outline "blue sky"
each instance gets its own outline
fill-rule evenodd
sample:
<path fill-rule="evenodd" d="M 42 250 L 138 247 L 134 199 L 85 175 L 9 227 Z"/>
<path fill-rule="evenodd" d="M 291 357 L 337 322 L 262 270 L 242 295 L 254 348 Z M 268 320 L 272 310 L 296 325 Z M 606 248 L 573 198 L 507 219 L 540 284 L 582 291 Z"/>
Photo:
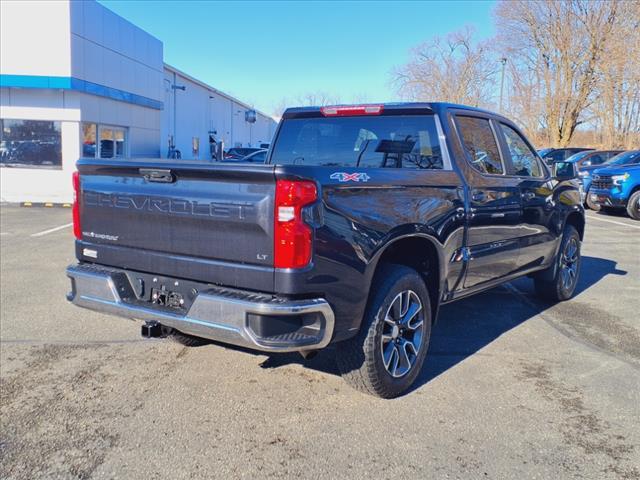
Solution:
<path fill-rule="evenodd" d="M 390 81 L 392 68 L 407 62 L 410 48 L 436 35 L 443 35 L 470 25 L 474 27 L 479 38 L 489 38 L 494 32 L 492 17 L 493 0 L 452 1 L 342 2 L 241 2 L 100 0 L 103 5 L 152 34 L 163 42 L 165 61 L 196 78 L 233 95 L 270 114 L 285 98 L 290 101 L 309 92 L 322 92 L 339 97 L 342 102 L 365 101 L 393 101 L 399 99 Z"/>

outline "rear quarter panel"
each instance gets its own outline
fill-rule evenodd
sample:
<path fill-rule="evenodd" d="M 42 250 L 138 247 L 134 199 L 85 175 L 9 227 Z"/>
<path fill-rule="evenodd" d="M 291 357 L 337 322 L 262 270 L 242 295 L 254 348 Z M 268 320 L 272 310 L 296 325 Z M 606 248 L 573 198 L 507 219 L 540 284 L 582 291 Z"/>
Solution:
<path fill-rule="evenodd" d="M 313 265 L 300 272 L 276 270 L 275 287 L 278 292 L 325 296 L 334 308 L 336 315 L 336 339 L 348 336 L 358 329 L 366 306 L 371 282 L 379 259 L 386 247 L 398 239 L 414 236 L 424 237 L 436 245 L 440 258 L 440 278 L 446 278 L 449 273 L 449 260 L 462 245 L 464 228 L 462 184 L 454 171 L 425 170 L 286 166 L 276 168 L 276 178 L 312 179 L 318 181 L 320 202 L 315 232 Z M 360 180 L 340 181 L 335 173 L 361 173 Z"/>

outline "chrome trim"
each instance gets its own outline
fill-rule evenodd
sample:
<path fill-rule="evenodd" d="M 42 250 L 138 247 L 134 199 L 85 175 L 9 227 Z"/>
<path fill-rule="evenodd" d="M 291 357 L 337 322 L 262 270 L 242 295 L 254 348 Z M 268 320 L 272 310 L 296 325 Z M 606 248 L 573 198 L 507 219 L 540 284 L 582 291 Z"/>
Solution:
<path fill-rule="evenodd" d="M 205 292 L 199 293 L 185 316 L 148 307 L 126 303 L 120 296 L 112 276 L 118 270 L 93 268 L 87 269 L 80 265 L 74 265 L 67 268 L 66 272 L 72 283 L 72 290 L 67 296 L 68 300 L 78 306 L 100 312 L 127 318 L 149 322 L 156 322 L 184 333 L 208 339 L 264 351 L 277 352 L 285 352 L 320 349 L 326 347 L 332 338 L 335 320 L 333 310 L 326 300 L 321 298 L 280 302 L 260 302 L 228 297 Z M 324 323 L 317 329 L 318 334 L 315 342 L 299 342 L 295 340 L 277 341 L 257 337 L 248 325 L 246 316 L 251 313 L 262 315 L 298 315 L 308 313 L 321 313 Z"/>

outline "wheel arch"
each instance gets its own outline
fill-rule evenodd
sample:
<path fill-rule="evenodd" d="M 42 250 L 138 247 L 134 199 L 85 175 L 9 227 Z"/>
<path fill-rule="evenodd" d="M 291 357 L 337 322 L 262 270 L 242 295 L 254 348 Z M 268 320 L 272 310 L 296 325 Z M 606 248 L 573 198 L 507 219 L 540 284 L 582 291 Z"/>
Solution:
<path fill-rule="evenodd" d="M 585 240 L 584 239 L 585 227 L 585 218 L 583 213 L 574 210 L 574 211 L 570 212 L 567 217 L 565 221 L 565 225 L 571 225 L 578 231 L 581 241 Z"/>
<path fill-rule="evenodd" d="M 432 320 L 435 324 L 439 307 L 443 285 L 444 276 L 443 271 L 444 266 L 442 248 L 437 239 L 425 233 L 411 233 L 396 236 L 385 243 L 378 251 L 370 264 L 371 272 L 369 283 L 372 284 L 376 275 L 383 264 L 395 264 L 407 266 L 417 271 L 425 283 L 430 297 Z"/>

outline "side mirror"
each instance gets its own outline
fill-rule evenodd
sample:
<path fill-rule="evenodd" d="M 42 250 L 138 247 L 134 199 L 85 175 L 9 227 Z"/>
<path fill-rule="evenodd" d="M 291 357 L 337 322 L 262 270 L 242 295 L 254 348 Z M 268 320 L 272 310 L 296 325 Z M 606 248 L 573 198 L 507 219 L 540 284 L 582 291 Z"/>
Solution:
<path fill-rule="evenodd" d="M 559 181 L 571 180 L 577 178 L 577 170 L 575 162 L 556 162 L 553 166 L 554 173 L 554 177 Z"/>
<path fill-rule="evenodd" d="M 592 164 L 591 160 L 587 160 L 583 162 L 582 166 L 587 167 L 587 166 L 591 166 Z"/>

